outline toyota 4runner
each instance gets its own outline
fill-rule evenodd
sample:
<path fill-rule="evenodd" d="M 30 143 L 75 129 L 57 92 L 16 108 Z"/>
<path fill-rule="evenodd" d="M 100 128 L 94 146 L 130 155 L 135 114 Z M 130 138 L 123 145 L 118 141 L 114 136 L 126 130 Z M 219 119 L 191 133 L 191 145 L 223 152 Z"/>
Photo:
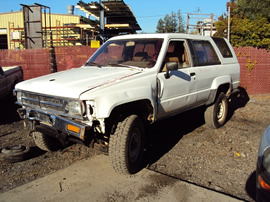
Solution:
<path fill-rule="evenodd" d="M 15 91 L 17 98 L 17 103 L 23 107 L 18 110 L 21 117 L 30 123 L 32 137 L 39 148 L 48 151 L 56 150 L 59 145 L 66 145 L 69 141 L 83 142 L 101 142 L 108 150 L 110 162 L 115 171 L 124 174 L 132 174 L 140 171 L 145 147 L 145 126 L 160 120 L 199 106 L 206 106 L 205 117 L 206 124 L 213 128 L 219 128 L 225 124 L 228 110 L 228 97 L 237 92 L 239 83 L 240 67 L 235 54 L 228 40 L 221 38 L 179 34 L 138 34 L 113 37 L 100 47 L 82 67 L 56 73 L 25 81 L 16 85 Z"/>

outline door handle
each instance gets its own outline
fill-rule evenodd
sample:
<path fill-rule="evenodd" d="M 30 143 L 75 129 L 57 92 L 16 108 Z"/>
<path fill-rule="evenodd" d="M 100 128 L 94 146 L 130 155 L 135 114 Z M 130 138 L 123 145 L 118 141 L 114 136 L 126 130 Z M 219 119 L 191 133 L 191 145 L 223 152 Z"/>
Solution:
<path fill-rule="evenodd" d="M 190 75 L 191 77 L 196 75 L 196 73 L 195 72 L 191 72 Z"/>

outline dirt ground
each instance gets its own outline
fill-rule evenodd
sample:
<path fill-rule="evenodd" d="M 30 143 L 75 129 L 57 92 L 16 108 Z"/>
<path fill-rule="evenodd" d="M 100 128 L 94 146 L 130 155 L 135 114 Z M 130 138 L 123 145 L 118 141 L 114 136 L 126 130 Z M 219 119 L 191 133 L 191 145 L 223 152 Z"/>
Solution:
<path fill-rule="evenodd" d="M 204 108 L 198 108 L 174 117 L 156 123 L 147 128 L 148 144 L 145 161 L 146 167 L 154 171 L 204 187 L 242 199 L 249 201 L 253 201 L 255 197 L 255 175 L 257 152 L 261 135 L 266 127 L 270 124 L 270 94 L 248 96 L 242 88 L 241 95 L 230 100 L 229 104 L 230 110 L 228 120 L 225 126 L 219 129 L 210 129 L 205 125 L 203 116 L 204 112 Z M 0 148 L 17 144 L 23 144 L 30 147 L 30 154 L 26 161 L 14 163 L 1 162 L 0 167 L 0 193 L 1 193 L 68 166 L 75 162 L 92 156 L 101 154 L 100 151 L 78 144 L 72 145 L 60 151 L 54 152 L 44 152 L 37 148 L 30 137 L 28 136 L 29 130 L 24 128 L 23 120 L 22 122 L 16 112 L 17 107 L 13 102 L 12 97 L 4 100 L 0 100 Z"/>

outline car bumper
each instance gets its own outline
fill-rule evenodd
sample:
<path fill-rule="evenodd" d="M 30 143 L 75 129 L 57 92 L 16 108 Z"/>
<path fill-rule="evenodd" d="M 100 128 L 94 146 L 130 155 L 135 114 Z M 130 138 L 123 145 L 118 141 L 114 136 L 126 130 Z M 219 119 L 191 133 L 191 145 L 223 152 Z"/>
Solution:
<path fill-rule="evenodd" d="M 270 189 L 269 191 L 270 185 L 269 180 L 266 179 L 269 177 L 265 177 L 260 166 L 257 165 L 256 174 L 256 184 L 257 190 L 256 197 L 256 201 L 261 202 L 266 202 L 270 201 Z"/>
<path fill-rule="evenodd" d="M 76 137 L 82 140 L 84 140 L 86 131 L 91 126 L 79 122 L 55 115 L 49 114 L 45 112 L 37 110 L 21 108 L 17 110 L 21 118 L 24 119 L 31 121 L 37 121 L 42 124 L 43 124 L 52 128 L 68 134 Z"/>

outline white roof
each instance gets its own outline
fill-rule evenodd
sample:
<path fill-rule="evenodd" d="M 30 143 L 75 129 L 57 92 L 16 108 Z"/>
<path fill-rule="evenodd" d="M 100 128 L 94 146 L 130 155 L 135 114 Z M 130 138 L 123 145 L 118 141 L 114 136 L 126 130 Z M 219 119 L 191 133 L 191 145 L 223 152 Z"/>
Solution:
<path fill-rule="evenodd" d="M 155 38 L 172 39 L 170 38 L 177 39 L 175 38 L 182 39 L 208 39 L 208 40 L 212 37 L 197 35 L 186 34 L 178 33 L 157 33 L 153 34 L 138 34 L 124 35 L 113 37 L 109 40 L 124 39 L 131 39 L 148 38 Z"/>

